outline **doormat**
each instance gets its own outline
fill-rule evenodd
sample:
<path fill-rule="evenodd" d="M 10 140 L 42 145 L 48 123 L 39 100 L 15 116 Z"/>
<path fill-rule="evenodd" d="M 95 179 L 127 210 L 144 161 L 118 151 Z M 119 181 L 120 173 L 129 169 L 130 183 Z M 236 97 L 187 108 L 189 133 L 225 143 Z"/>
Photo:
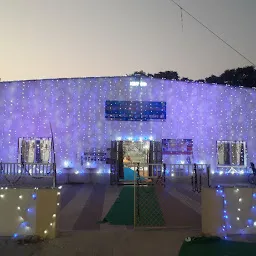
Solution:
<path fill-rule="evenodd" d="M 256 244 L 254 243 L 239 242 L 233 241 L 224 240 L 218 237 L 199 237 L 195 238 L 190 238 L 185 240 L 180 249 L 179 256 L 235 256 L 256 256 Z"/>
<path fill-rule="evenodd" d="M 155 188 L 151 186 L 147 187 L 137 187 L 134 194 L 134 186 L 129 186 L 122 189 L 117 199 L 101 223 L 108 223 L 114 225 L 123 225 L 132 226 L 147 227 L 164 226 L 164 221 L 162 213 L 156 195 Z M 134 211 L 134 205 L 136 205 L 136 211 Z M 135 216 L 135 221 L 133 220 Z"/>

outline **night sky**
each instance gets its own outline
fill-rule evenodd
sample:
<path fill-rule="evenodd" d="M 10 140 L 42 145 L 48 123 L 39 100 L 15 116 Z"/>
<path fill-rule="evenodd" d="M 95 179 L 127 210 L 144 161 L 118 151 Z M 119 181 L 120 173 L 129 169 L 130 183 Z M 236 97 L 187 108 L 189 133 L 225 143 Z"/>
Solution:
<path fill-rule="evenodd" d="M 0 77 L 2 81 L 9 80 L 21 80 L 45 78 L 74 77 L 103 76 L 116 76 L 129 74 L 140 69 L 150 73 L 168 70 L 178 71 L 179 75 L 193 79 L 204 78 L 213 74 L 219 75 L 226 69 L 250 65 L 249 63 L 221 42 L 190 17 L 183 12 L 183 31 L 181 20 L 181 12 L 179 8 L 168 0 L 11 0 L 0 0 L 0 29 L 1 33 L 0 54 Z M 175 0 L 183 7 L 252 61 L 256 63 L 256 0 Z"/>

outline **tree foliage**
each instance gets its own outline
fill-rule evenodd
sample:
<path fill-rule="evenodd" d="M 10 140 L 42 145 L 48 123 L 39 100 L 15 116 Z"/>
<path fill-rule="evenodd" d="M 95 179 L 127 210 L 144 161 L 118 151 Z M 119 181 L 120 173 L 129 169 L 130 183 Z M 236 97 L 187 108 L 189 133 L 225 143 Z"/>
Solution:
<path fill-rule="evenodd" d="M 195 80 L 194 81 L 195 82 L 204 82 L 209 83 L 224 84 L 228 84 L 233 86 L 256 87 L 256 70 L 254 66 L 247 66 L 247 67 L 225 70 L 220 76 L 212 75 L 209 77 L 203 79 Z M 186 77 L 184 77 L 180 78 L 179 74 L 175 71 L 166 71 L 162 72 L 162 71 L 154 74 L 150 74 L 145 72 L 142 70 L 141 71 L 137 71 L 130 75 L 138 76 L 151 77 L 152 77 L 160 79 L 173 80 L 192 82 L 193 80 Z"/>
<path fill-rule="evenodd" d="M 205 79 L 206 82 L 208 83 L 227 84 L 235 86 L 254 87 L 256 87 L 256 69 L 252 66 L 248 66 L 248 67 L 233 69 L 224 71 L 219 77 L 217 76 L 212 76 Z"/>
<path fill-rule="evenodd" d="M 177 72 L 175 71 L 167 71 L 163 72 L 159 72 L 153 75 L 154 78 L 158 78 L 170 80 L 179 80 L 179 76 Z"/>
<path fill-rule="evenodd" d="M 136 71 L 133 73 L 128 76 L 148 76 L 148 74 L 142 70 L 140 71 Z"/>

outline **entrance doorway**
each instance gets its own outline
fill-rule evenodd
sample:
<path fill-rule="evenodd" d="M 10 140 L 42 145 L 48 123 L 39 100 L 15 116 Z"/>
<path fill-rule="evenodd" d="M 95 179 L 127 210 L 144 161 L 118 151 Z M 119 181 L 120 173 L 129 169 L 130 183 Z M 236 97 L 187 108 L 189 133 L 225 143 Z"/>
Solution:
<path fill-rule="evenodd" d="M 155 141 L 143 140 L 145 141 L 135 141 L 126 140 L 122 141 L 111 141 L 111 172 L 110 181 L 112 185 L 117 184 L 133 184 L 135 178 L 137 174 L 135 169 L 130 167 L 136 164 L 162 164 L 162 151 L 161 142 Z M 148 167 L 144 167 L 140 172 L 140 176 L 142 179 L 151 176 L 153 171 L 152 166 L 148 165 Z"/>

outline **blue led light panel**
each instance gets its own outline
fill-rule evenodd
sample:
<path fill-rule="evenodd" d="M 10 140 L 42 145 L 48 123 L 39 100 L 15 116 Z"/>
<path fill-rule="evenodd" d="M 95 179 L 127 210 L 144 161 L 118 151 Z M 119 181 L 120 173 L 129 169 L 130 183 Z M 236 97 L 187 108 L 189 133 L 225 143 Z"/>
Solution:
<path fill-rule="evenodd" d="M 139 101 L 106 101 L 105 106 L 105 118 L 108 120 L 131 121 L 139 121 L 160 120 L 165 120 L 166 118 L 166 102 Z"/>

